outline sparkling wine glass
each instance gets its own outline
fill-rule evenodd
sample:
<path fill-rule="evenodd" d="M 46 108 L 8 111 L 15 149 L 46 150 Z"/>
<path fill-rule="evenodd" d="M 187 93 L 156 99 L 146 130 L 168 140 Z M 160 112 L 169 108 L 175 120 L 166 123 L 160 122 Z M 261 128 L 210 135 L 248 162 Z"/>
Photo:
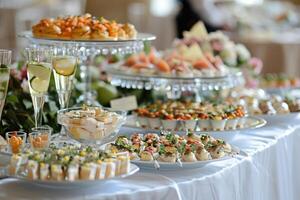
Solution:
<path fill-rule="evenodd" d="M 69 104 L 69 101 L 73 87 L 73 83 L 76 71 L 77 65 L 77 58 L 75 53 L 66 49 L 57 49 L 57 51 L 55 51 L 54 56 L 52 60 L 54 79 L 55 79 L 55 84 L 58 95 L 60 105 L 60 109 L 68 108 Z M 66 141 L 71 140 L 66 136 L 66 131 L 64 127 L 63 126 L 60 132 L 60 135 L 55 138 L 55 140 L 64 141 Z"/>
<path fill-rule="evenodd" d="M 51 64 L 52 52 L 50 49 L 42 48 L 26 48 L 27 64 L 27 74 L 30 92 L 33 104 L 34 109 L 35 123 L 35 127 L 41 126 L 42 122 L 42 113 L 46 94 L 48 90 L 51 74 L 51 68 L 52 70 Z"/>
<path fill-rule="evenodd" d="M 0 121 L 5 102 L 8 86 L 9 82 L 10 70 L 8 66 L 9 65 L 11 64 L 11 59 L 12 51 L 8 50 L 0 49 Z"/>

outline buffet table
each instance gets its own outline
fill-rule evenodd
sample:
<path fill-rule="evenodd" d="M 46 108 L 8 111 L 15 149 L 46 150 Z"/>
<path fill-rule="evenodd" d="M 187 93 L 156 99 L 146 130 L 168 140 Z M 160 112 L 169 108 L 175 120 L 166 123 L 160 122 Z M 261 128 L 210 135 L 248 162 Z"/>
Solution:
<path fill-rule="evenodd" d="M 231 144 L 237 146 L 247 154 L 246 156 L 240 155 L 233 159 L 215 162 L 199 169 L 174 171 L 158 171 L 142 170 L 135 175 L 120 181 L 111 181 L 85 188 L 80 187 L 76 188 L 47 188 L 29 184 L 25 184 L 21 181 L 10 179 L 2 180 L 0 190 L 0 199 L 142 199 L 211 199 L 241 199 L 245 200 L 252 199 L 258 200 L 277 199 L 299 199 L 300 193 L 298 189 L 300 185 L 300 174 L 296 172 L 300 165 L 300 158 L 297 154 L 300 150 L 300 146 L 296 144 L 300 139 L 300 114 L 289 114 L 290 118 L 284 117 L 267 117 L 268 123 L 265 127 L 258 129 L 245 131 L 234 138 Z M 128 133 L 135 130 L 123 128 L 120 133 Z"/>

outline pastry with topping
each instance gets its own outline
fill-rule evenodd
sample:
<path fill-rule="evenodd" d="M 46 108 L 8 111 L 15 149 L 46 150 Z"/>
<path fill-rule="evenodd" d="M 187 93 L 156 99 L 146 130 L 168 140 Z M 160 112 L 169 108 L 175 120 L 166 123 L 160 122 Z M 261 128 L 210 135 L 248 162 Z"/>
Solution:
<path fill-rule="evenodd" d="M 195 162 L 221 158 L 230 155 L 234 153 L 234 151 L 228 143 L 220 139 L 216 139 L 211 136 L 205 134 L 199 135 L 192 132 L 187 132 L 186 136 L 181 136 L 176 134 L 170 133 L 163 133 L 159 136 L 153 133 L 149 133 L 142 135 L 136 133 L 131 136 L 131 138 L 138 138 L 138 141 L 143 140 L 143 143 L 140 143 L 139 148 L 134 150 L 138 153 L 138 157 L 130 158 L 134 161 L 145 161 L 152 162 L 156 161 L 168 163 Z M 127 136 L 120 136 L 115 140 L 116 141 L 106 145 L 106 149 L 115 152 L 122 152 L 126 151 L 131 153 L 134 145 L 133 139 L 129 140 Z M 120 139 L 127 142 L 120 143 Z"/>
<path fill-rule="evenodd" d="M 72 145 L 65 145 L 59 148 L 53 145 L 48 148 L 50 149 L 36 151 L 32 150 L 28 150 L 22 153 L 16 154 L 13 155 L 10 162 L 9 171 L 11 175 L 20 175 L 25 176 L 29 179 L 34 180 L 44 180 L 65 181 L 88 180 L 93 180 L 109 178 L 129 173 L 130 167 L 130 158 L 128 152 L 121 152 L 117 153 L 112 151 L 104 151 L 95 149 L 89 146 L 85 147 L 80 147 Z"/>
<path fill-rule="evenodd" d="M 102 17 L 98 18 L 91 15 L 87 13 L 83 15 L 77 16 L 71 16 L 52 18 L 48 18 L 42 19 L 36 24 L 32 28 L 32 32 L 34 37 L 38 38 L 49 39 L 56 39 L 79 40 L 124 40 L 135 39 L 137 36 L 137 32 L 134 26 L 128 23 L 124 24 L 120 24 L 113 20 L 108 20 Z"/>

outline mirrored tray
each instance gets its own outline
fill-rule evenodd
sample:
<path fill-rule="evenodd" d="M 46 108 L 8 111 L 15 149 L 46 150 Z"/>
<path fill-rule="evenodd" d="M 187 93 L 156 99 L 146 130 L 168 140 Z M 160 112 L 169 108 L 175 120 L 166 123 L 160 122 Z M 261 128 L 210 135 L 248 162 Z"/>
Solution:
<path fill-rule="evenodd" d="M 153 75 L 133 74 L 126 73 L 122 71 L 110 67 L 105 70 L 109 76 L 109 80 L 112 85 L 119 86 L 124 88 L 141 89 L 152 90 L 150 89 L 159 90 L 164 90 L 173 92 L 180 91 L 178 92 L 201 90 L 201 91 L 212 90 L 219 90 L 233 87 L 244 83 L 242 72 L 233 70 L 229 74 L 225 76 L 211 77 L 182 77 Z"/>

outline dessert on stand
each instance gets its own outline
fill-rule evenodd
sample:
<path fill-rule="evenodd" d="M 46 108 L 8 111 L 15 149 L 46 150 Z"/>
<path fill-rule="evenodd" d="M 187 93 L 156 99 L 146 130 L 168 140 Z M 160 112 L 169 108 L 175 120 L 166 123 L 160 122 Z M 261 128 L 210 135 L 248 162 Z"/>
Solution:
<path fill-rule="evenodd" d="M 19 35 L 30 42 L 30 49 L 44 49 L 52 52 L 52 57 L 53 72 L 55 79 L 55 84 L 59 97 L 61 110 L 68 108 L 68 103 L 73 85 L 73 81 L 77 66 L 80 65 L 81 77 L 85 83 L 84 93 L 80 101 L 87 105 L 96 105 L 100 106 L 98 102 L 94 101 L 92 98 L 90 86 L 90 74 L 88 64 L 98 55 L 128 54 L 142 51 L 145 41 L 151 41 L 155 39 L 154 35 L 143 33 L 138 33 L 132 24 L 120 24 L 114 21 L 110 21 L 102 17 L 98 18 L 94 17 L 89 14 L 78 16 L 74 16 L 51 18 L 42 19 L 37 24 L 33 26 L 31 32 L 24 32 Z M 58 140 L 62 139 L 66 140 L 65 131 L 62 127 L 60 138 Z"/>
<path fill-rule="evenodd" d="M 121 54 L 119 55 L 129 54 L 141 51 L 143 49 L 145 41 L 150 41 L 155 40 L 156 36 L 146 33 L 138 33 L 132 24 L 120 24 L 114 21 L 110 21 L 102 17 L 100 18 L 94 17 L 89 14 L 87 14 L 80 16 L 59 17 L 55 19 L 51 18 L 42 19 L 40 22 L 33 26 L 32 31 L 24 32 L 18 35 L 27 39 L 32 46 L 49 48 L 56 52 L 60 52 L 66 55 L 72 54 L 78 58 L 81 73 L 81 77 L 85 82 L 84 93 L 78 101 L 78 103 L 84 103 L 88 105 L 100 105 L 91 97 L 93 97 L 90 86 L 90 78 L 89 65 L 97 55 L 108 55 Z"/>
<path fill-rule="evenodd" d="M 33 103 L 38 103 L 35 128 L 28 135 L 28 143 L 26 132 L 15 132 L 7 133 L 7 146 L 0 156 L 9 158 L 9 172 L 8 177 L 14 177 L 20 179 L 28 180 L 33 183 L 48 186 L 61 186 L 88 185 L 104 181 L 111 178 L 122 178 L 136 173 L 140 168 L 129 162 L 128 153 L 115 153 L 100 150 L 99 145 L 109 142 L 115 137 L 126 118 L 126 113 L 121 111 L 112 111 L 100 106 L 96 107 L 86 106 L 95 103 L 88 100 L 89 94 L 85 94 L 85 106 L 70 109 L 68 104 L 73 85 L 73 79 L 76 72 L 77 64 L 85 65 L 96 56 L 100 54 L 106 55 L 135 53 L 143 49 L 144 42 L 154 40 L 155 36 L 148 34 L 138 33 L 132 24 L 121 24 L 102 18 L 97 18 L 87 14 L 80 16 L 73 16 L 44 19 L 32 27 L 32 32 L 25 32 L 19 35 L 25 38 L 32 44 L 28 47 L 28 63 L 27 68 L 31 91 L 32 95 L 39 94 L 38 98 L 43 98 L 48 88 L 52 68 L 61 109 L 58 113 L 57 120 L 67 135 L 64 140 L 60 137 L 50 137 L 52 131 L 51 127 L 41 126 L 40 113 L 43 103 L 33 98 Z M 88 72 L 84 70 L 84 80 L 88 80 Z M 43 64 L 44 60 L 49 61 L 50 66 Z M 86 82 L 86 89 L 89 89 L 88 82 Z"/>
<path fill-rule="evenodd" d="M 166 91 L 169 99 L 178 99 L 184 91 L 195 92 L 198 96 L 202 91 L 213 90 L 221 90 L 227 88 L 231 88 L 244 82 L 242 72 L 235 68 L 230 67 L 223 61 L 219 55 L 214 53 L 213 46 L 213 40 L 209 38 L 212 34 L 208 34 L 203 24 L 199 22 L 190 31 L 185 33 L 185 38 L 181 40 L 176 41 L 173 47 L 162 52 L 158 52 L 152 49 L 148 55 L 141 53 L 137 55 L 132 55 L 125 60 L 107 67 L 106 71 L 109 75 L 111 84 L 126 88 L 133 88 L 150 90 L 150 89 Z"/>
<path fill-rule="evenodd" d="M 158 51 L 153 48 L 147 53 L 143 52 L 131 55 L 122 60 L 107 67 L 106 71 L 108 74 L 111 84 L 125 88 L 153 90 L 159 90 L 166 93 L 168 99 L 172 99 L 174 101 L 162 102 L 157 102 L 140 107 L 133 112 L 133 116 L 128 117 L 125 127 L 133 128 L 143 133 L 152 132 L 157 133 L 161 131 L 173 131 L 178 134 L 184 134 L 187 130 L 194 131 L 198 134 L 203 134 L 207 132 L 219 138 L 231 140 L 238 132 L 249 129 L 262 127 L 266 124 L 265 120 L 258 117 L 250 116 L 244 106 L 237 101 L 233 102 L 223 102 L 216 104 L 209 101 L 205 102 L 203 97 L 205 93 L 209 94 L 217 91 L 221 92 L 225 90 L 244 85 L 247 80 L 246 74 L 248 69 L 252 69 L 252 64 L 259 65 L 259 62 L 254 63 L 249 52 L 243 45 L 232 42 L 227 36 L 220 32 L 207 33 L 203 23 L 199 22 L 190 30 L 184 33 L 184 38 L 175 40 L 174 44 L 171 48 L 164 51 Z M 184 96 L 192 94 L 195 93 L 195 101 L 185 102 L 179 99 Z"/>

